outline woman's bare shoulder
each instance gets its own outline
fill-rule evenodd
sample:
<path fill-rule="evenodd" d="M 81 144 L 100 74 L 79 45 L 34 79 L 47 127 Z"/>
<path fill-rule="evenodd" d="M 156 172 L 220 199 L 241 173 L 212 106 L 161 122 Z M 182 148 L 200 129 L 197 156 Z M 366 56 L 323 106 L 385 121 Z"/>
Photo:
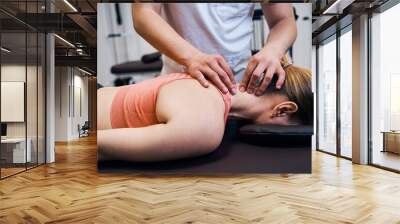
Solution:
<path fill-rule="evenodd" d="M 191 79 L 182 79 L 169 83 L 161 88 L 157 100 L 157 114 L 164 119 L 170 119 L 174 116 L 180 116 L 188 119 L 192 118 L 197 119 L 200 117 L 204 119 L 208 119 L 214 121 L 223 120 L 223 115 L 225 111 L 225 107 L 223 99 L 219 91 L 213 86 L 206 88 L 202 87 L 198 81 Z"/>
<path fill-rule="evenodd" d="M 207 147 L 216 148 L 219 144 L 223 136 L 225 127 L 225 122 L 224 117 L 225 107 L 223 99 L 221 95 L 215 87 L 204 88 L 195 80 L 186 79 L 176 81 L 164 86 L 160 91 L 157 100 L 157 104 L 156 108 L 159 121 L 167 123 L 173 123 L 175 128 L 181 130 L 187 130 L 189 135 L 202 140 L 208 144 L 212 144 Z"/>

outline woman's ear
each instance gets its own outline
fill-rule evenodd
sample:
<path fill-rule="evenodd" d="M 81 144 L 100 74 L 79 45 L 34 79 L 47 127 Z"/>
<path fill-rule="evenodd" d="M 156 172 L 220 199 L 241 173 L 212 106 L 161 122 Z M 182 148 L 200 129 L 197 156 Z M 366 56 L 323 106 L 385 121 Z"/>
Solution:
<path fill-rule="evenodd" d="M 298 111 L 298 107 L 297 104 L 291 101 L 286 101 L 277 105 L 273 108 L 272 115 L 274 117 L 281 117 L 290 115 Z"/>

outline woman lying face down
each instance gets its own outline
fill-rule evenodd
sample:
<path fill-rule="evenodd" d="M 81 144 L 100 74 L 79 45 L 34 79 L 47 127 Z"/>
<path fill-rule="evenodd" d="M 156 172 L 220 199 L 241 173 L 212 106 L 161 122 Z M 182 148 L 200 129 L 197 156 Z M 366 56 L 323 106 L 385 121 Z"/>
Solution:
<path fill-rule="evenodd" d="M 212 152 L 218 147 L 224 134 L 225 124 L 228 115 L 234 117 L 250 120 L 258 124 L 275 124 L 284 125 L 311 124 L 313 119 L 313 96 L 311 86 L 311 74 L 309 70 L 290 65 L 285 68 L 286 78 L 284 85 L 280 90 L 275 89 L 273 80 L 265 94 L 258 97 L 254 95 L 237 91 L 237 95 L 223 94 L 214 87 L 204 88 L 195 80 L 185 74 L 173 74 L 162 76 L 136 84 L 122 87 L 111 87 L 98 90 L 98 123 L 97 142 L 99 159 L 118 159 L 144 162 L 170 160 L 198 156 Z"/>

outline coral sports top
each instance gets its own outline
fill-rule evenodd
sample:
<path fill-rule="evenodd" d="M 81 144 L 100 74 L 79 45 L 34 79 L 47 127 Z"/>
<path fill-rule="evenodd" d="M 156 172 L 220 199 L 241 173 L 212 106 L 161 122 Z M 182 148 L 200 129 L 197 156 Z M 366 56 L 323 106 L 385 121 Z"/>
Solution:
<path fill-rule="evenodd" d="M 174 74 L 164 75 L 150 80 L 146 80 L 137 84 L 135 84 L 119 87 L 113 99 L 111 109 L 110 116 L 111 128 L 135 128 L 148 126 L 161 123 L 157 120 L 156 111 L 156 103 L 158 94 L 162 86 L 177 80 L 186 79 L 192 79 L 189 75 L 182 73 L 172 73 Z M 226 121 L 231 104 L 231 95 L 220 92 L 223 98 L 225 105 L 224 119 Z"/>

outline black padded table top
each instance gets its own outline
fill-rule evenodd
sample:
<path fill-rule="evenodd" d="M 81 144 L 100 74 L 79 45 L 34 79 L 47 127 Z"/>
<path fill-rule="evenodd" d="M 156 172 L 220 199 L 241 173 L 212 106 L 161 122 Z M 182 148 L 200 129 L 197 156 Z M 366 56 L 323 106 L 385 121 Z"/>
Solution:
<path fill-rule="evenodd" d="M 235 124 L 231 124 L 227 126 L 223 141 L 219 147 L 213 152 L 207 155 L 199 157 L 173 161 L 150 163 L 136 163 L 124 161 L 111 160 L 98 162 L 98 168 L 99 172 L 131 173 L 138 174 L 196 175 L 210 175 L 233 174 L 256 173 L 254 174 L 267 173 L 311 173 L 311 134 L 308 138 L 308 144 L 279 146 L 265 144 L 261 145 L 250 144 L 246 141 L 242 141 L 237 134 Z M 286 141 L 290 141 L 289 137 Z"/>
<path fill-rule="evenodd" d="M 270 148 L 251 145 L 237 141 L 232 142 L 223 142 L 217 150 L 207 155 L 195 158 L 165 162 L 151 163 L 135 163 L 123 161 L 98 161 L 98 168 L 99 172 L 109 172 L 125 173 L 148 174 L 200 175 L 231 174 L 256 173 L 311 173 L 311 147 L 291 148 Z"/>

